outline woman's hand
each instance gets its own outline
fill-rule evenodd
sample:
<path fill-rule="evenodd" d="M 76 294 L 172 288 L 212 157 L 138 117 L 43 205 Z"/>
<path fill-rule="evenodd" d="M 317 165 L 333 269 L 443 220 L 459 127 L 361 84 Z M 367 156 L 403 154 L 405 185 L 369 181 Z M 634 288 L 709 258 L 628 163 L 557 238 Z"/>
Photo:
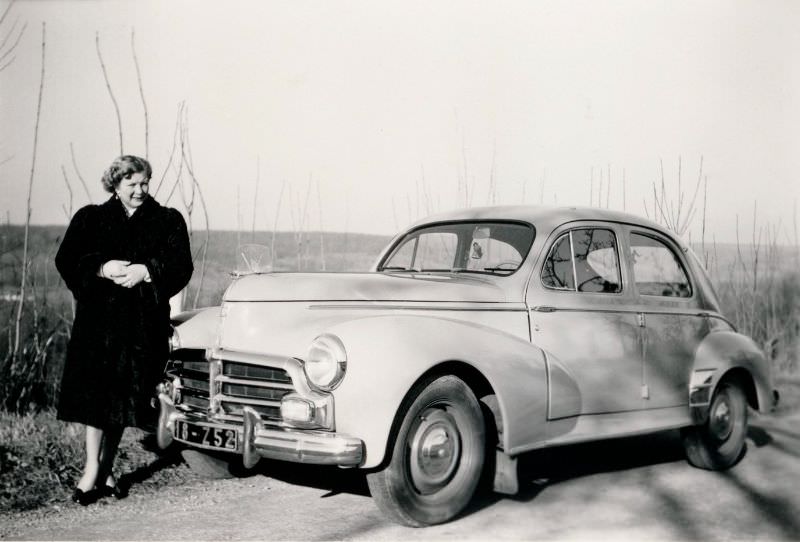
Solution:
<path fill-rule="evenodd" d="M 142 264 L 131 264 L 122 268 L 122 273 L 113 278 L 115 283 L 121 286 L 129 288 L 135 286 L 143 281 L 149 276 L 149 272 L 146 266 Z"/>
<path fill-rule="evenodd" d="M 130 261 L 120 260 L 110 260 L 103 264 L 98 273 L 99 276 L 116 282 L 116 278 L 124 275 L 126 269 L 130 263 Z"/>

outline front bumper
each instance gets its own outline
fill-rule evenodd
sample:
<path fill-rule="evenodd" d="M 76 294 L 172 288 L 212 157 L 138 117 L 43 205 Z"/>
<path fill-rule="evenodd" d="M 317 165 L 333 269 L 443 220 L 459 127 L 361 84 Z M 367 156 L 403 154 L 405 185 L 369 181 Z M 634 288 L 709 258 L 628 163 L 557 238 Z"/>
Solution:
<path fill-rule="evenodd" d="M 252 468 L 262 457 L 294 462 L 327 465 L 356 466 L 362 462 L 363 454 L 363 443 L 360 439 L 332 432 L 296 429 L 283 427 L 267 426 L 255 411 L 248 407 L 244 407 L 243 426 L 216 422 L 207 418 L 178 410 L 166 394 L 160 393 L 158 397 L 160 405 L 159 423 L 157 429 L 157 438 L 160 448 L 165 448 L 175 440 L 181 441 L 174 434 L 177 421 L 184 421 L 210 427 L 216 427 L 235 430 L 237 434 L 238 446 L 245 467 Z M 191 446 L 220 450 L 218 448 L 192 443 L 186 443 Z"/>

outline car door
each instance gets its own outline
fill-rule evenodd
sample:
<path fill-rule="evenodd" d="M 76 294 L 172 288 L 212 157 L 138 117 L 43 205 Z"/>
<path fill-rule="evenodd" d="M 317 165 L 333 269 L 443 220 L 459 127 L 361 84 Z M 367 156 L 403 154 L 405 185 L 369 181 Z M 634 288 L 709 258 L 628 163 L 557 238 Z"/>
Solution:
<path fill-rule="evenodd" d="M 578 400 L 562 401 L 561 394 L 566 393 L 553 366 L 549 372 L 550 419 L 581 414 L 595 414 L 631 411 L 642 408 L 641 389 L 643 382 L 642 338 L 636 312 L 628 309 L 633 298 L 627 287 L 626 270 L 620 266 L 618 225 L 602 223 L 582 223 L 555 230 L 530 282 L 527 295 L 532 342 L 546 351 L 552 360 L 565 369 L 577 389 Z"/>
<path fill-rule="evenodd" d="M 707 331 L 707 324 L 701 313 L 698 293 L 692 281 L 682 252 L 676 244 L 660 233 L 647 229 L 630 227 L 627 237 L 627 253 L 631 271 L 632 285 L 637 297 L 637 309 L 642 315 L 644 335 L 644 385 L 643 394 L 646 408 L 661 408 L 688 405 L 689 380 L 696 350 Z"/>

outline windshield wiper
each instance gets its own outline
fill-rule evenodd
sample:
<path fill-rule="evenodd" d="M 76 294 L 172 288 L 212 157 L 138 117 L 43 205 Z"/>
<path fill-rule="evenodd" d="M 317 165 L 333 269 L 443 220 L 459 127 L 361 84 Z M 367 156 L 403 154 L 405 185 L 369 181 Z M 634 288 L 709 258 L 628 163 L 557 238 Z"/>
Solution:
<path fill-rule="evenodd" d="M 510 269 L 503 267 L 486 267 L 482 269 L 487 272 L 494 273 L 505 273 L 512 274 L 517 269 Z"/>

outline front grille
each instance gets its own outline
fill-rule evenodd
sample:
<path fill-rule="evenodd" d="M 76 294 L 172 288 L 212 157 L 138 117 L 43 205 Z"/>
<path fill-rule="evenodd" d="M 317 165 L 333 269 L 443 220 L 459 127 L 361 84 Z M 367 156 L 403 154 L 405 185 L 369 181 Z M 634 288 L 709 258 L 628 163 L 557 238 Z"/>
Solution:
<path fill-rule="evenodd" d="M 207 361 L 205 350 L 187 349 L 179 349 L 172 353 L 167 373 L 170 378 L 179 378 L 181 383 L 181 394 L 180 407 L 206 415 L 210 414 L 234 422 L 241 422 L 244 406 L 250 407 L 260 415 L 262 419 L 275 423 L 281 421 L 280 406 L 283 396 L 294 391 L 291 378 L 287 372 L 280 368 L 229 360 L 219 360 Z M 214 412 L 209 411 L 216 404 L 220 409 Z"/>
<path fill-rule="evenodd" d="M 224 414 L 235 419 L 241 419 L 244 406 L 248 406 L 258 412 L 262 419 L 273 421 L 280 421 L 280 403 L 283 396 L 294 391 L 290 376 L 283 369 L 228 360 L 222 360 L 221 374 L 217 378 L 221 400 L 220 405 Z"/>
<path fill-rule="evenodd" d="M 275 389 L 249 385 L 223 383 L 221 392 L 225 395 L 241 398 L 251 398 L 263 400 L 280 401 L 283 396 L 289 392 L 289 390 L 283 389 Z"/>
<path fill-rule="evenodd" d="M 223 375 L 238 378 L 250 379 L 262 381 L 291 384 L 291 380 L 288 374 L 281 369 L 252 365 L 236 362 L 224 362 L 223 369 Z"/>
<path fill-rule="evenodd" d="M 192 410 L 200 410 L 207 411 L 209 407 L 209 379 L 210 371 L 209 362 L 205 359 L 206 351 L 201 349 L 177 349 L 171 353 L 166 373 L 169 379 L 179 378 L 182 386 L 180 404 Z"/>
<path fill-rule="evenodd" d="M 260 415 L 262 419 L 273 421 L 280 421 L 281 419 L 279 407 L 259 405 L 247 405 Z M 234 417 L 243 417 L 243 407 L 246 405 L 222 401 L 221 406 L 222 410 L 226 415 Z"/>

